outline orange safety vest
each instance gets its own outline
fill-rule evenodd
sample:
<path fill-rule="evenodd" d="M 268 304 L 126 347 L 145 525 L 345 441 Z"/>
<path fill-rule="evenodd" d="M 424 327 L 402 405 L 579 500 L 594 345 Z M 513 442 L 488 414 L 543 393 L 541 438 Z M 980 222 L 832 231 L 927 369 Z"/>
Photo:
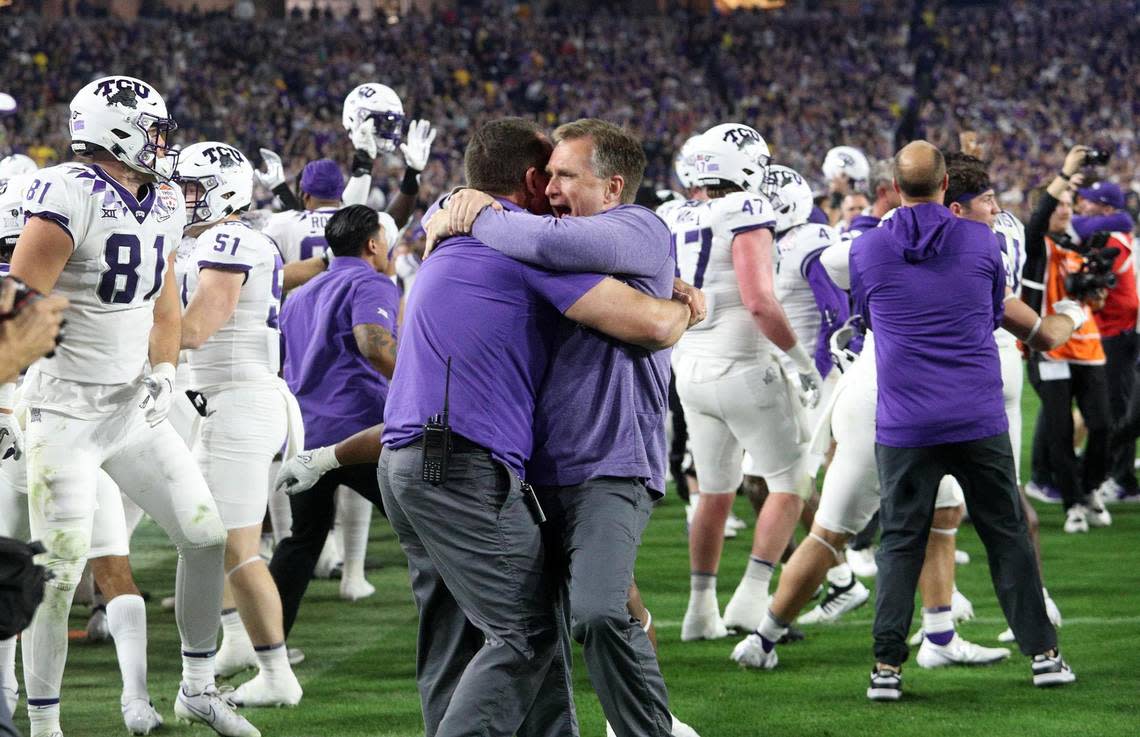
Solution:
<path fill-rule="evenodd" d="M 1053 361 L 1065 361 L 1070 363 L 1088 365 L 1103 365 L 1106 361 L 1098 327 L 1091 310 L 1087 305 L 1083 305 L 1086 315 L 1085 322 L 1072 335 L 1069 341 L 1054 350 L 1044 353 L 1047 359 Z M 1047 235 L 1045 239 L 1048 256 L 1045 283 L 1045 298 L 1043 304 L 1043 316 L 1054 314 L 1053 303 L 1069 297 L 1065 289 L 1064 283 L 1066 275 L 1079 271 L 1083 263 L 1082 257 L 1074 252 L 1060 247 Z"/>

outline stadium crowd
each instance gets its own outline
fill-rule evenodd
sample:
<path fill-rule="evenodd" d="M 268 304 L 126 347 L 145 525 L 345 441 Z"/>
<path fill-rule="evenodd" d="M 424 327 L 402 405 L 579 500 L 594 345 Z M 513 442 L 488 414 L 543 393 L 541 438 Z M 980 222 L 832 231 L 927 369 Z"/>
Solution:
<path fill-rule="evenodd" d="M 180 124 L 175 140 L 229 139 L 251 153 L 263 146 L 281 152 L 290 176 L 316 157 L 348 161 L 352 151 L 339 132 L 340 102 L 356 84 L 380 77 L 401 95 L 410 116 L 431 120 L 440 132 L 424 180 L 423 201 L 460 182 L 463 149 L 473 125 L 506 114 L 533 116 L 542 124 L 595 115 L 628 127 L 643 138 L 648 157 L 647 181 L 672 189 L 671 156 L 684 140 L 718 120 L 745 119 L 762 126 L 777 159 L 815 179 L 825 151 L 839 141 L 883 159 L 895 151 L 895 131 L 910 105 L 918 105 L 918 133 L 943 146 L 964 129 L 979 130 L 992 161 L 992 178 L 1007 207 L 1025 217 L 1027 191 L 1060 166 L 1063 148 L 1075 141 L 1112 143 L 1114 157 L 1108 173 L 1128 189 L 1140 189 L 1132 174 L 1140 170 L 1140 147 L 1132 121 L 1140 114 L 1133 49 L 1140 45 L 1134 2 L 1015 4 L 996 11 L 947 8 L 915 20 L 928 32 L 911 35 L 905 2 L 870 3 L 854 18 L 827 8 L 812 12 L 738 13 L 729 17 L 625 16 L 619 8 L 594 13 L 586 24 L 564 3 L 559 15 L 534 17 L 510 3 L 484 3 L 483 10 L 406 16 L 394 25 L 328 18 L 249 22 L 222 16 L 184 15 L 126 21 L 75 17 L 49 21 L 25 14 L 0 37 L 0 55 L 7 59 L 5 89 L 22 104 L 19 113 L 0 122 L 7 140 L 0 148 L 29 152 L 43 165 L 66 158 L 65 115 L 71 91 L 103 72 L 159 76 Z M 937 56 L 931 94 L 915 98 L 913 37 L 925 39 Z M 401 168 L 393 158 L 387 179 L 379 167 L 381 189 L 394 191 Z M 951 42 L 966 27 L 971 43 Z M 1093 48 L 1072 39 L 1093 39 Z"/>

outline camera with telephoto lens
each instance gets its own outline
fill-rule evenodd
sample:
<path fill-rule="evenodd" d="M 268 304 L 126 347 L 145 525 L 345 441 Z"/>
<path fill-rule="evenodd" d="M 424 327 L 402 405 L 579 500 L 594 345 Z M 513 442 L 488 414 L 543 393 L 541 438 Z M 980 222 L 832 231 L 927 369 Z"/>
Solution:
<path fill-rule="evenodd" d="M 1065 276 L 1064 282 L 1065 290 L 1073 299 L 1084 300 L 1093 298 L 1099 290 L 1110 290 L 1116 286 L 1117 279 L 1114 270 L 1115 261 L 1121 250 L 1116 247 L 1105 247 L 1110 235 L 1106 230 L 1092 235 L 1086 243 L 1077 243 L 1067 234 L 1054 237 L 1054 241 L 1062 248 L 1076 252 L 1082 256 L 1083 262 L 1079 270 Z"/>
<path fill-rule="evenodd" d="M 1109 163 L 1111 156 L 1111 152 L 1105 149 L 1091 148 L 1085 154 L 1083 164 L 1086 166 L 1103 166 Z"/>
<path fill-rule="evenodd" d="M 9 276 L 3 278 L 1 282 L 10 283 L 15 287 L 15 293 L 13 303 L 11 308 L 8 312 L 0 313 L 0 320 L 5 320 L 15 317 L 24 307 L 38 299 L 44 297 L 39 291 L 31 287 L 16 277 Z"/>

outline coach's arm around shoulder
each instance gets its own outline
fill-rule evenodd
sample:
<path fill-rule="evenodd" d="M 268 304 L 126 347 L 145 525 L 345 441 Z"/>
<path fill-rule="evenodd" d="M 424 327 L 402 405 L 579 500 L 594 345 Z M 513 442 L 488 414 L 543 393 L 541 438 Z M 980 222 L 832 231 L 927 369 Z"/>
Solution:
<path fill-rule="evenodd" d="M 639 291 L 616 279 L 610 277 L 602 280 L 569 308 L 565 313 L 566 317 L 619 340 L 653 351 L 669 348 L 677 342 L 686 330 L 702 321 L 707 313 L 703 292 L 678 279 L 674 281 L 673 298 L 669 300 L 655 298 Z"/>

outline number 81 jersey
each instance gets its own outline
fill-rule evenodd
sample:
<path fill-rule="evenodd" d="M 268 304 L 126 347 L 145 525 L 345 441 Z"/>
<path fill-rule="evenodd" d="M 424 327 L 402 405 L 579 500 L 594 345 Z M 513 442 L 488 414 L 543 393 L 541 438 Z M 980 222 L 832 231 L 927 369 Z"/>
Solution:
<path fill-rule="evenodd" d="M 765 196 L 745 192 L 735 192 L 723 197 L 705 201 L 689 201 L 660 213 L 672 232 L 679 278 L 704 291 L 708 312 L 706 320 L 683 336 L 675 348 L 675 352 L 739 360 L 753 360 L 775 349 L 759 330 L 748 310 L 744 307 L 733 262 L 732 247 L 735 236 L 759 228 L 775 229 L 775 213 Z M 771 262 L 777 263 L 774 245 Z"/>
<path fill-rule="evenodd" d="M 40 217 L 56 223 L 70 235 L 74 249 L 57 282 L 54 292 L 69 298 L 64 338 L 52 358 L 42 359 L 37 365 L 42 373 L 64 380 L 94 384 L 124 384 L 135 380 L 146 368 L 154 302 L 162 289 L 167 255 L 178 246 L 186 218 L 182 191 L 167 183 L 148 185 L 141 200 L 94 164 L 67 163 L 35 172 L 24 195 L 25 218 Z"/>

